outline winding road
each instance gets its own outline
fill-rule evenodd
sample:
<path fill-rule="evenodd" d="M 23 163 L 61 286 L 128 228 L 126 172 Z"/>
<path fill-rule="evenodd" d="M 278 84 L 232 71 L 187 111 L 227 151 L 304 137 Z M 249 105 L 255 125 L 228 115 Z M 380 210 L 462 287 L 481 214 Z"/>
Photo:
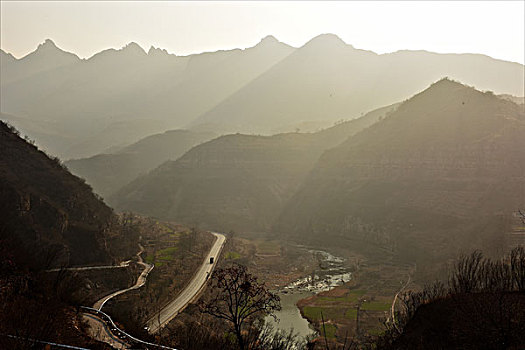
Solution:
<path fill-rule="evenodd" d="M 157 314 L 148 321 L 146 325 L 150 334 L 156 333 L 170 321 L 198 296 L 212 272 L 217 262 L 220 253 L 225 242 L 226 238 L 223 234 L 212 232 L 217 238 L 209 253 L 200 268 L 186 287 L 176 298 L 166 306 Z M 214 258 L 213 264 L 210 264 L 210 258 Z"/>
<path fill-rule="evenodd" d="M 409 273 L 408 278 L 408 279 L 404 286 L 396 293 L 391 306 L 391 319 L 393 323 L 393 324 L 398 331 L 399 333 L 399 330 L 396 323 L 395 316 L 395 307 L 399 294 L 408 286 L 411 281 L 411 277 Z"/>
<path fill-rule="evenodd" d="M 178 296 L 175 300 L 171 302 L 165 307 L 155 317 L 148 321 L 149 332 L 153 334 L 163 327 L 188 305 L 191 301 L 195 300 L 205 285 L 206 281 L 211 274 L 217 262 L 218 257 L 222 249 L 226 239 L 224 235 L 212 232 L 216 239 L 209 253 L 200 268 L 186 287 Z M 116 337 L 108 327 L 108 323 L 97 315 L 84 313 L 83 318 L 88 322 L 90 335 L 94 338 L 98 340 L 106 343 L 117 349 L 126 349 L 129 347 L 128 338 L 136 342 L 143 343 L 154 347 L 166 349 L 173 349 L 161 345 L 144 342 L 129 335 L 119 330 L 120 334 L 125 334 L 125 339 L 120 339 Z M 145 249 L 139 244 L 140 251 L 136 254 L 138 258 L 138 263 L 144 266 L 144 269 L 133 286 L 110 294 L 102 298 L 96 302 L 91 310 L 103 314 L 112 322 L 108 315 L 101 312 L 101 310 L 107 301 L 116 296 L 131 290 L 139 288 L 145 284 L 148 275 L 154 266 L 143 261 L 141 255 Z M 214 258 L 213 264 L 210 264 L 210 258 Z"/>
<path fill-rule="evenodd" d="M 109 329 L 106 323 L 97 317 L 84 312 L 83 319 L 89 324 L 89 333 L 93 338 L 106 343 L 117 349 L 126 349 L 130 346 L 126 342 L 115 337 Z M 100 311 L 108 300 L 116 296 L 141 287 L 145 284 L 148 275 L 155 265 L 144 263 L 141 255 L 144 251 L 144 247 L 139 244 L 140 251 L 136 255 L 138 258 L 138 264 L 144 265 L 144 269 L 133 286 L 125 289 L 119 290 L 104 297 L 99 300 L 94 304 L 93 308 Z M 128 266 L 129 262 L 127 262 Z"/>
<path fill-rule="evenodd" d="M 96 302 L 93 307 L 98 310 L 101 310 L 106 302 L 112 298 L 116 296 L 141 287 L 146 283 L 147 276 L 151 271 L 155 265 L 145 263 L 140 255 L 144 252 L 143 246 L 139 244 L 140 251 L 136 255 L 138 258 L 138 264 L 144 266 L 144 269 L 140 275 L 137 279 L 135 285 L 125 289 L 117 291 L 104 297 Z"/>

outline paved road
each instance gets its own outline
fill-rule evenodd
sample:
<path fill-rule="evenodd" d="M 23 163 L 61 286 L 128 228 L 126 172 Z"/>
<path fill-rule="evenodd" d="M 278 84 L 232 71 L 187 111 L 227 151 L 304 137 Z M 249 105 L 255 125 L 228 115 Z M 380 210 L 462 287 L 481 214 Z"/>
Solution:
<path fill-rule="evenodd" d="M 393 300 L 391 307 L 391 319 L 395 327 L 398 331 L 399 332 L 395 318 L 395 305 L 399 295 L 409 284 L 411 281 L 411 277 L 409 273 L 408 278 L 408 279 L 404 286 L 397 292 Z"/>
<path fill-rule="evenodd" d="M 113 321 L 109 315 L 93 308 L 85 307 L 80 307 L 85 310 L 83 316 L 90 326 L 89 331 L 91 336 L 98 340 L 109 344 L 116 349 L 150 349 L 173 350 L 178 350 L 175 348 L 148 342 L 138 339 L 120 329 Z"/>
<path fill-rule="evenodd" d="M 226 239 L 224 235 L 212 232 L 217 238 L 207 257 L 198 271 L 183 291 L 178 295 L 176 299 L 171 302 L 158 313 L 148 321 L 146 326 L 149 328 L 149 333 L 153 334 L 157 332 L 176 316 L 180 312 L 198 295 L 205 283 L 208 277 L 212 272 L 216 264 L 219 255 Z M 210 258 L 214 257 L 214 263 L 210 265 Z"/>
<path fill-rule="evenodd" d="M 107 329 L 107 324 L 98 318 L 86 313 L 83 314 L 83 319 L 88 322 L 89 326 L 88 333 L 95 339 L 106 343 L 117 349 L 127 349 L 128 344 L 118 339 Z M 141 255 L 144 251 L 143 246 L 139 244 L 140 251 L 136 254 L 138 258 L 138 264 L 144 265 L 144 269 L 134 285 L 131 287 L 117 291 L 106 296 L 97 301 L 94 305 L 93 308 L 97 310 L 101 310 L 107 301 L 116 296 L 134 289 L 138 289 L 145 284 L 148 275 L 154 266 L 143 262 Z"/>
<path fill-rule="evenodd" d="M 88 313 L 83 313 L 83 320 L 87 322 L 89 326 L 88 331 L 90 336 L 95 339 L 99 341 L 104 342 L 108 344 L 115 349 L 129 349 L 129 344 L 122 340 L 114 336 L 108 328 L 107 324 L 100 318 Z"/>
<path fill-rule="evenodd" d="M 115 292 L 104 297 L 96 302 L 93 307 L 98 310 L 101 310 L 106 302 L 112 298 L 118 295 L 122 294 L 131 290 L 137 289 L 143 286 L 146 282 L 147 277 L 150 272 L 153 269 L 154 265 L 148 264 L 143 262 L 141 255 L 144 249 L 139 243 L 140 250 L 137 254 L 138 259 L 138 263 L 145 267 L 141 274 L 137 279 L 136 283 L 131 287 L 121 290 Z"/>

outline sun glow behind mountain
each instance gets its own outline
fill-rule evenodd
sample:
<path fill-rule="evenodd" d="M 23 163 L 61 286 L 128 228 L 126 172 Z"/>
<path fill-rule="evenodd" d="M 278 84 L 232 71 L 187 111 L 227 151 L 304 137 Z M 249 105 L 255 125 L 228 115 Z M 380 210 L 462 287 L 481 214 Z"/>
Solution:
<path fill-rule="evenodd" d="M 321 33 L 334 33 L 357 48 L 383 53 L 406 49 L 425 50 L 442 53 L 479 53 L 514 62 L 524 63 L 524 3 L 520 1 L 446 2 L 280 2 L 82 2 L 1 2 L 1 48 L 17 57 L 27 54 L 46 38 L 53 38 L 59 47 L 85 58 L 108 47 L 117 48 L 133 41 L 147 49 L 151 46 L 164 48 L 178 55 L 225 49 L 252 47 L 265 35 L 271 34 L 281 41 L 296 47 L 301 46 L 311 38 Z"/>

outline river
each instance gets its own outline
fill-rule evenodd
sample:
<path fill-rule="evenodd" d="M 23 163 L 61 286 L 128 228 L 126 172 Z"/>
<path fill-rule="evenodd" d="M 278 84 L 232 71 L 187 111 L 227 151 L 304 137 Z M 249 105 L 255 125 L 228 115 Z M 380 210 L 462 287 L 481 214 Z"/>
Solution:
<path fill-rule="evenodd" d="M 276 328 L 287 332 L 291 329 L 301 337 L 305 337 L 315 333 L 306 319 L 302 317 L 296 304 L 300 300 L 321 292 L 329 290 L 351 280 L 351 274 L 348 267 L 345 267 L 343 258 L 335 256 L 325 251 L 317 250 L 307 250 L 308 253 L 313 255 L 318 263 L 318 267 L 311 276 L 304 277 L 293 282 L 281 289 L 278 293 L 281 299 L 281 304 L 282 310 L 276 313 L 276 317 L 280 320 L 276 323 L 271 316 L 265 319 Z"/>

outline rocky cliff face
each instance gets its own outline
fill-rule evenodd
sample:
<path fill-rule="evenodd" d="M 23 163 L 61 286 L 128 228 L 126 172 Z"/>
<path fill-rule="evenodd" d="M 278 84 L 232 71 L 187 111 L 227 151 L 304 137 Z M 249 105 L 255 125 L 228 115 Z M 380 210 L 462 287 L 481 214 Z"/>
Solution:
<path fill-rule="evenodd" d="M 328 240 L 337 237 L 387 246 L 391 249 L 413 257 L 415 252 L 420 252 L 422 258 L 429 254 L 446 254 L 462 247 L 486 247 L 498 240 L 497 235 L 503 231 L 502 218 L 520 206 L 525 206 L 525 114 L 523 107 L 451 81 L 444 79 L 404 103 L 389 117 L 349 139 L 339 146 L 326 152 L 284 210 L 276 226 L 277 231 L 303 237 Z"/>

